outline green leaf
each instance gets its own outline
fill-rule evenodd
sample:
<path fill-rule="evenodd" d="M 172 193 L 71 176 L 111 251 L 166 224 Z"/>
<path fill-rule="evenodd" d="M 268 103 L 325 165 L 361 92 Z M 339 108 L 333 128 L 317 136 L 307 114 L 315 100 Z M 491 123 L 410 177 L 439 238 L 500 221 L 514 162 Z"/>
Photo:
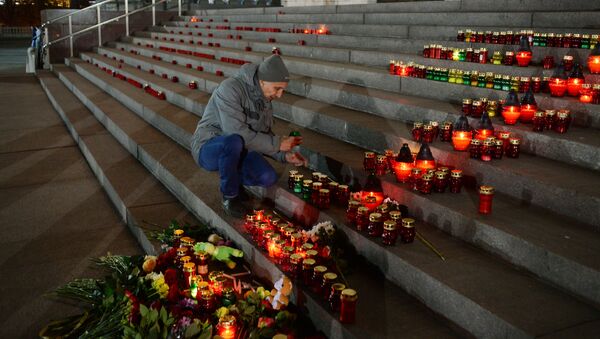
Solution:
<path fill-rule="evenodd" d="M 198 337 L 198 339 L 211 339 L 213 330 L 212 325 L 211 325 L 207 327 L 206 327 Z"/>
<path fill-rule="evenodd" d="M 253 314 L 255 311 L 255 306 L 251 306 L 247 307 L 244 311 L 244 314 L 249 315 Z"/>
<path fill-rule="evenodd" d="M 147 317 L 149 312 L 149 310 L 145 305 L 141 304 L 140 305 L 140 313 L 143 318 Z"/>
<path fill-rule="evenodd" d="M 168 315 L 166 309 L 163 307 L 161 307 L 160 314 L 161 319 L 163 324 L 167 324 L 167 319 Z"/>

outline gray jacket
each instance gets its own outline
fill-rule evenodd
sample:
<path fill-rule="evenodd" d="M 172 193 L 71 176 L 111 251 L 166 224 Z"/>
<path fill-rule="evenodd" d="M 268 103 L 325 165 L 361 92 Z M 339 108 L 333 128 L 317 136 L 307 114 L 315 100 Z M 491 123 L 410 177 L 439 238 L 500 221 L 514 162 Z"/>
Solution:
<path fill-rule="evenodd" d="M 280 143 L 280 137 L 273 134 L 271 128 L 273 123 L 272 104 L 264 98 L 258 80 L 257 74 L 258 64 L 244 64 L 236 75 L 223 81 L 213 93 L 198 124 L 191 141 L 191 152 L 194 159 L 198 164 L 199 150 L 210 139 L 218 135 L 239 134 L 244 140 L 246 148 L 267 155 L 281 162 L 285 162 L 285 152 L 279 151 Z"/>

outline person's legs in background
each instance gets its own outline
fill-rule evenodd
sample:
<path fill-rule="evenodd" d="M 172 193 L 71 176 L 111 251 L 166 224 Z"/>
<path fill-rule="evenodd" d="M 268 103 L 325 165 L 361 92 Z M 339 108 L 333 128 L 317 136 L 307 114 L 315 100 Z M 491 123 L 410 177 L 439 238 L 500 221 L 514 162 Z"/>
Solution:
<path fill-rule="evenodd" d="M 245 155 L 242 160 L 241 172 L 242 184 L 249 186 L 259 186 L 268 187 L 274 185 L 278 179 L 277 174 L 273 168 L 268 162 L 260 153 L 253 151 L 248 151 Z"/>

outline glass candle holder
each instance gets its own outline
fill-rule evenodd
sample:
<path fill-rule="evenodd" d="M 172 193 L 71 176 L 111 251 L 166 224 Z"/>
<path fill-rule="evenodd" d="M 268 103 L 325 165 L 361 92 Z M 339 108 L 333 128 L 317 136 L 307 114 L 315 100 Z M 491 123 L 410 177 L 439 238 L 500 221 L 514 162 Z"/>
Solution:
<path fill-rule="evenodd" d="M 350 198 L 350 193 L 348 185 L 339 185 L 338 188 L 338 192 L 337 196 L 339 205 L 341 206 L 345 206 L 348 202 Z"/>
<path fill-rule="evenodd" d="M 502 158 L 504 151 L 504 141 L 500 139 L 495 139 L 494 142 L 494 147 L 493 158 L 496 159 L 502 159 Z"/>
<path fill-rule="evenodd" d="M 495 150 L 495 146 L 494 139 L 485 139 L 482 144 L 481 151 L 480 160 L 484 161 L 486 162 L 491 161 L 494 156 Z"/>
<path fill-rule="evenodd" d="M 593 100 L 593 91 L 592 84 L 582 84 L 579 94 L 579 101 L 582 103 L 591 103 Z"/>
<path fill-rule="evenodd" d="M 546 110 L 545 113 L 545 129 L 548 130 L 553 130 L 556 122 L 556 111 L 554 110 Z"/>
<path fill-rule="evenodd" d="M 453 126 L 451 122 L 445 122 L 442 126 L 441 130 L 440 139 L 443 142 L 450 142 L 452 139 L 452 128 Z"/>
<path fill-rule="evenodd" d="M 543 68 L 546 69 L 550 69 L 554 68 L 554 57 L 552 56 L 545 56 L 542 62 Z"/>
<path fill-rule="evenodd" d="M 570 55 L 565 55 L 563 58 L 563 62 L 564 70 L 568 72 L 571 71 L 574 65 L 574 57 Z"/>
<path fill-rule="evenodd" d="M 387 162 L 387 157 L 384 155 L 378 155 L 376 159 L 376 167 L 375 174 L 378 176 L 382 176 L 386 174 L 388 169 Z"/>
<path fill-rule="evenodd" d="M 520 153 L 520 139 L 516 138 L 510 138 L 509 141 L 509 146 L 506 151 L 506 156 L 512 158 L 518 158 Z"/>
<path fill-rule="evenodd" d="M 301 174 L 296 174 L 294 178 L 294 190 L 293 188 L 294 193 L 299 194 L 302 192 L 303 175 Z"/>
<path fill-rule="evenodd" d="M 348 202 L 348 205 L 346 213 L 346 220 L 349 225 L 354 225 L 356 221 L 356 218 L 358 213 L 358 209 L 360 206 L 360 202 L 352 200 Z"/>
<path fill-rule="evenodd" d="M 311 201 L 313 205 L 318 206 L 319 206 L 319 193 L 323 186 L 324 185 L 320 182 L 313 182 L 312 185 Z"/>
<path fill-rule="evenodd" d="M 336 313 L 340 311 L 341 301 L 341 295 L 342 291 L 347 287 L 344 284 L 340 283 L 334 283 L 331 287 L 330 295 L 328 300 L 330 308 L 331 311 Z"/>
<path fill-rule="evenodd" d="M 383 244 L 388 246 L 392 246 L 396 244 L 398 236 L 397 230 L 397 226 L 396 221 L 392 220 L 386 220 L 383 225 L 383 229 L 382 240 Z"/>
<path fill-rule="evenodd" d="M 521 106 L 520 110 L 519 121 L 523 123 L 528 123 L 532 121 L 534 115 L 537 110 L 537 105 L 533 104 L 525 104 Z"/>
<path fill-rule="evenodd" d="M 341 303 L 340 308 L 340 317 L 339 319 L 341 323 L 347 324 L 351 324 L 355 322 L 356 312 L 356 307 L 358 296 L 356 291 L 352 289 L 346 289 L 342 291 L 340 299 Z"/>
<path fill-rule="evenodd" d="M 565 94 L 567 90 L 567 81 L 563 79 L 557 78 L 551 78 L 548 84 L 549 89 L 552 97 L 563 97 Z"/>
<path fill-rule="evenodd" d="M 232 315 L 225 315 L 219 319 L 219 322 L 216 327 L 216 331 L 219 336 L 224 339 L 235 339 L 237 334 L 236 318 Z"/>
<path fill-rule="evenodd" d="M 362 231 L 366 230 L 369 224 L 369 209 L 366 207 L 362 206 L 358 208 L 357 213 L 357 218 L 355 223 L 357 231 Z"/>
<path fill-rule="evenodd" d="M 309 179 L 305 179 L 307 180 L 303 180 L 302 197 L 302 199 L 306 201 L 310 201 L 312 196 L 312 185 L 313 181 Z"/>
<path fill-rule="evenodd" d="M 424 127 L 423 129 L 423 123 L 419 122 L 414 122 L 413 127 L 411 132 L 414 140 L 418 142 L 421 142 L 422 140 Z"/>
<path fill-rule="evenodd" d="M 543 111 L 536 111 L 532 120 L 532 130 L 536 132 L 541 132 L 544 130 L 545 124 L 545 115 Z"/>
<path fill-rule="evenodd" d="M 527 67 L 531 61 L 532 55 L 531 51 L 519 51 L 518 53 L 517 51 L 516 57 L 517 63 L 519 67 Z"/>
<path fill-rule="evenodd" d="M 382 215 L 379 213 L 371 213 L 369 216 L 369 222 L 367 230 L 369 236 L 376 237 L 380 237 L 382 234 L 383 230 L 383 226 Z"/>
<path fill-rule="evenodd" d="M 310 286 L 311 284 L 314 273 L 314 269 L 316 262 L 314 259 L 310 258 L 306 259 L 304 259 L 302 263 L 302 280 L 305 286 Z"/>
<path fill-rule="evenodd" d="M 508 66 L 512 66 L 514 63 L 515 58 L 514 56 L 514 52 L 512 51 L 506 51 L 505 54 L 503 61 L 504 65 Z"/>
<path fill-rule="evenodd" d="M 207 313 L 212 313 L 215 309 L 216 305 L 216 301 L 214 296 L 214 292 L 210 289 L 206 288 L 208 289 L 202 289 L 200 293 L 200 299 L 198 302 L 199 305 L 201 310 Z"/>
<path fill-rule="evenodd" d="M 303 258 L 301 254 L 295 253 L 290 255 L 290 264 L 288 274 L 289 274 L 291 278 L 299 278 L 301 274 Z"/>
<path fill-rule="evenodd" d="M 369 173 L 374 172 L 375 172 L 376 162 L 376 156 L 374 152 L 365 152 L 364 155 L 363 167 L 365 171 Z"/>
<path fill-rule="evenodd" d="M 468 148 L 471 142 L 472 138 L 472 133 L 468 131 L 461 131 L 463 130 L 456 131 L 456 130 L 452 132 L 452 142 L 454 150 L 459 151 L 466 151 Z"/>
<path fill-rule="evenodd" d="M 431 174 L 424 174 L 421 179 L 420 188 L 419 186 L 419 191 L 424 194 L 431 194 L 431 193 L 433 189 L 433 175 Z"/>
<path fill-rule="evenodd" d="M 298 171 L 296 170 L 291 170 L 289 171 L 288 180 L 288 188 L 292 190 L 293 188 L 294 190 L 295 177 L 298 173 Z"/>
<path fill-rule="evenodd" d="M 319 207 L 322 209 L 328 209 L 330 206 L 330 193 L 329 189 L 320 189 L 319 192 Z"/>
<path fill-rule="evenodd" d="M 400 230 L 400 236 L 403 243 L 411 243 L 414 241 L 416 234 L 415 224 L 415 220 L 411 218 L 403 218 L 402 221 L 402 226 Z"/>
<path fill-rule="evenodd" d="M 422 138 L 422 142 L 427 143 L 432 143 L 434 139 L 434 126 L 430 124 L 426 124 L 428 125 L 424 125 L 423 129 Z"/>
<path fill-rule="evenodd" d="M 595 74 L 600 74 L 600 55 L 589 55 L 587 61 L 587 65 L 590 72 L 590 73 Z"/>
<path fill-rule="evenodd" d="M 478 210 L 480 214 L 490 214 L 492 210 L 492 201 L 494 192 L 494 188 L 490 186 L 480 186 L 479 193 L 479 208 Z"/>
<path fill-rule="evenodd" d="M 480 159 L 481 155 L 481 140 L 476 139 L 472 139 L 470 143 L 469 150 L 470 158 L 475 159 Z"/>
<path fill-rule="evenodd" d="M 520 111 L 520 107 L 518 106 L 504 106 L 503 108 L 502 115 L 504 119 L 504 123 L 508 125 L 515 125 L 521 113 Z"/>
<path fill-rule="evenodd" d="M 186 262 L 183 266 L 185 289 L 189 289 L 191 285 L 192 281 L 196 276 L 196 270 L 195 263 L 191 262 Z"/>
<path fill-rule="evenodd" d="M 208 273 L 208 267 L 209 257 L 208 253 L 201 251 L 195 253 L 196 260 L 197 274 L 201 276 L 206 276 Z"/>
<path fill-rule="evenodd" d="M 531 80 L 531 87 L 533 92 L 535 93 L 539 93 L 541 90 L 542 82 L 540 77 L 532 77 Z"/>
<path fill-rule="evenodd" d="M 475 118 L 479 118 L 482 116 L 484 108 L 481 100 L 473 100 L 472 104 L 471 115 L 471 116 Z"/>
<path fill-rule="evenodd" d="M 455 193 L 459 193 L 461 192 L 462 184 L 462 174 L 463 176 L 462 170 L 456 169 L 455 169 L 451 171 L 450 176 L 450 192 Z"/>
<path fill-rule="evenodd" d="M 471 113 L 472 103 L 472 99 L 470 99 L 466 98 L 462 100 L 462 112 L 467 116 L 469 116 Z"/>
<path fill-rule="evenodd" d="M 336 273 L 328 272 L 323 274 L 323 278 L 321 286 L 322 298 L 326 300 L 328 300 L 331 289 L 331 287 L 338 277 Z"/>
<path fill-rule="evenodd" d="M 560 110 L 557 114 L 556 123 L 555 121 L 554 127 L 554 131 L 558 133 L 566 133 L 570 124 L 571 120 L 570 113 L 568 110 Z"/>
<path fill-rule="evenodd" d="M 433 185 L 436 193 L 444 193 L 448 185 L 448 178 L 447 173 L 445 173 L 441 171 L 436 171 L 434 174 Z"/>
<path fill-rule="evenodd" d="M 318 265 L 320 266 L 316 266 L 313 268 L 312 287 L 312 291 L 318 295 L 322 294 L 321 287 L 321 286 L 323 279 L 323 275 L 327 272 L 327 268 L 326 266 Z"/>

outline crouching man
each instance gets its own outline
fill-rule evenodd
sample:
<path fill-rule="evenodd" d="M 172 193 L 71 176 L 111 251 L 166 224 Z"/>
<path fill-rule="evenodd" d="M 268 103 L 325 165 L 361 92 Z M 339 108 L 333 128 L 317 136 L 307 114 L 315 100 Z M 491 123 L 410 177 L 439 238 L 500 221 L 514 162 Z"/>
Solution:
<path fill-rule="evenodd" d="M 289 82 L 289 73 L 280 55 L 272 55 L 259 64 L 244 64 L 236 75 L 223 81 L 213 93 L 192 138 L 191 147 L 192 155 L 198 165 L 209 171 L 219 171 L 220 179 L 220 190 L 223 196 L 223 205 L 225 212 L 229 215 L 240 218 L 245 214 L 246 208 L 242 202 L 246 197 L 242 185 L 267 187 L 277 183 L 277 173 L 262 155 L 265 155 L 281 162 L 286 162 L 297 166 L 306 165 L 306 161 L 299 153 L 291 151 L 294 147 L 302 143 L 302 137 L 278 136 L 272 132 L 273 118 L 271 101 L 281 97 Z"/>

